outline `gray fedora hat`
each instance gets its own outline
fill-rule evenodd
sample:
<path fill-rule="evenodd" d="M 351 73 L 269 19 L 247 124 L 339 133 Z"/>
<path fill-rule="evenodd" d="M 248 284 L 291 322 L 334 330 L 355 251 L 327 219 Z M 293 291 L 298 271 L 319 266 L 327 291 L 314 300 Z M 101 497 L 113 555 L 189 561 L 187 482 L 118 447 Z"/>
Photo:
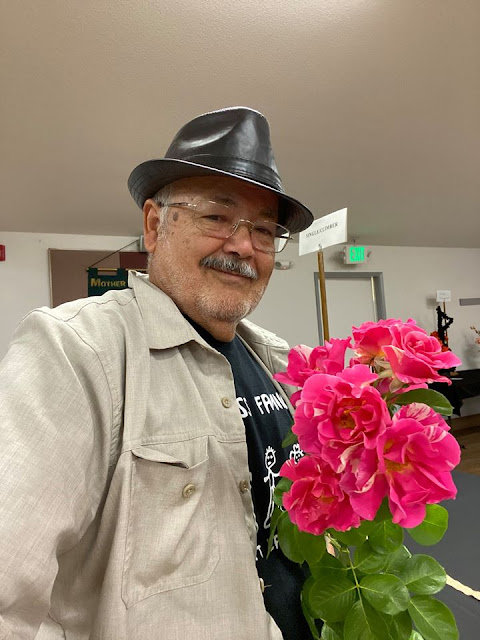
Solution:
<path fill-rule="evenodd" d="M 306 229 L 313 222 L 313 216 L 309 209 L 295 199 L 285 194 L 283 186 L 277 170 L 270 139 L 269 125 L 265 117 L 257 111 L 246 107 L 232 107 L 200 115 L 183 126 L 178 132 L 163 158 L 150 160 L 142 163 L 133 170 L 128 179 L 128 188 L 137 205 L 142 209 L 146 200 L 152 197 L 164 186 L 182 178 L 212 175 L 229 176 L 266 189 L 278 195 L 280 200 L 279 221 L 293 233 Z"/>

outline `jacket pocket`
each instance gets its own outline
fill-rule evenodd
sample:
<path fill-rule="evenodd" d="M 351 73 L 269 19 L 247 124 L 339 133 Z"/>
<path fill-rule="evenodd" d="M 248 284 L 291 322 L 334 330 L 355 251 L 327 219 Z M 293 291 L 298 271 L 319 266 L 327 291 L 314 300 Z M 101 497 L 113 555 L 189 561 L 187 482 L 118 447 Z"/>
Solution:
<path fill-rule="evenodd" d="M 123 600 L 128 608 L 143 599 L 155 594 L 200 583 L 209 579 L 219 560 L 217 524 L 208 454 L 208 436 L 191 440 L 138 447 L 132 450 L 132 471 L 128 522 L 122 591 Z"/>

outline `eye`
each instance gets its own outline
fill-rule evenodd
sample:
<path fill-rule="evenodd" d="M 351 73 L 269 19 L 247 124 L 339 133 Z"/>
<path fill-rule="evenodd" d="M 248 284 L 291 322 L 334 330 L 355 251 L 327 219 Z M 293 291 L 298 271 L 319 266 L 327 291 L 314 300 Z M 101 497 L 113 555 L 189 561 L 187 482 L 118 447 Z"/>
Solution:
<path fill-rule="evenodd" d="M 228 222 L 228 217 L 222 214 L 210 213 L 208 214 L 202 214 L 201 219 L 209 222 L 220 223 L 222 224 Z"/>
<path fill-rule="evenodd" d="M 260 223 L 259 225 L 255 225 L 255 228 L 256 232 L 268 238 L 273 238 L 275 235 L 274 230 L 268 225 Z"/>

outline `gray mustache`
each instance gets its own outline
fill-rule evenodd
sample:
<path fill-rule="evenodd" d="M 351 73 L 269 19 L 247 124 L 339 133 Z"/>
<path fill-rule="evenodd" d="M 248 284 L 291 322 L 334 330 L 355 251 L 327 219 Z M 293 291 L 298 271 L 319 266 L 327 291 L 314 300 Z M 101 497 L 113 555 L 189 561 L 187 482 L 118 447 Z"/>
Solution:
<path fill-rule="evenodd" d="M 245 262 L 239 259 L 231 257 L 207 256 L 200 261 L 200 265 L 205 267 L 217 269 L 223 271 L 230 272 L 254 280 L 258 280 L 258 274 L 255 269 Z"/>

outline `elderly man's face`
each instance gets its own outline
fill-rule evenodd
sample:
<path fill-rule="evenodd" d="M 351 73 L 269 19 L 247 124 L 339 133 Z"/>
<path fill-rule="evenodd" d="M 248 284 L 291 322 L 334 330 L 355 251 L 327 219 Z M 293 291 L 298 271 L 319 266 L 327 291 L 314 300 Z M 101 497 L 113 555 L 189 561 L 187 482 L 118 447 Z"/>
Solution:
<path fill-rule="evenodd" d="M 271 275 L 275 256 L 255 249 L 252 245 L 249 228 L 245 225 L 240 225 L 235 233 L 227 239 L 211 238 L 195 226 L 191 209 L 169 207 L 164 234 L 160 228 L 157 234 L 159 206 L 149 199 L 144 207 L 146 249 L 151 253 L 150 280 L 171 297 L 184 313 L 200 324 L 210 321 L 236 323 L 247 315 L 255 308 L 262 296 Z M 227 203 L 238 212 L 238 217 L 255 222 L 261 220 L 277 221 L 278 197 L 268 191 L 228 177 L 206 176 L 179 180 L 172 184 L 173 192 L 169 198 L 169 202 L 196 203 L 202 200 Z M 231 258 L 249 267 L 245 273 L 256 274 L 256 278 L 231 273 L 216 265 L 206 266 L 201 260 L 208 258 Z"/>

